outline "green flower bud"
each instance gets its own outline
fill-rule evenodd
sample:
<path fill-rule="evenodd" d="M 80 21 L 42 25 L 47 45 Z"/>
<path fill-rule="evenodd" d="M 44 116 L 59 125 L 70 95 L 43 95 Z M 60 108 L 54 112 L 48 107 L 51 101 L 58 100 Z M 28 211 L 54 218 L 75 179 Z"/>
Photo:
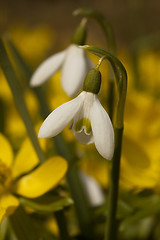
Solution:
<path fill-rule="evenodd" d="M 87 30 L 86 32 L 86 21 L 84 18 L 82 21 L 75 31 L 75 32 L 72 38 L 72 43 L 78 45 L 84 45 L 85 43 Z"/>
<path fill-rule="evenodd" d="M 101 72 L 97 69 L 94 68 L 90 70 L 87 75 L 84 81 L 83 88 L 83 90 L 87 92 L 91 92 L 95 94 L 99 94 L 98 93 L 100 89 L 101 83 Z"/>

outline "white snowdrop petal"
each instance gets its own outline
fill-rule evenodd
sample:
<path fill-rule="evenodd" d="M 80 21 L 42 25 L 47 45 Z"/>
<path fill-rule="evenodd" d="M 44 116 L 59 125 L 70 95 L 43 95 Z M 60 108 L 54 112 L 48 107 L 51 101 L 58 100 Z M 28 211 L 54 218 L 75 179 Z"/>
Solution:
<path fill-rule="evenodd" d="M 47 138 L 55 136 L 61 132 L 65 127 L 72 119 L 79 109 L 82 103 L 81 98 L 83 98 L 83 94 L 82 93 L 79 95 L 74 99 L 70 101 L 65 103 L 57 108 L 46 118 L 41 127 L 39 131 L 38 137 L 41 138 Z"/>
<path fill-rule="evenodd" d="M 45 82 L 50 77 L 56 72 L 58 71 L 62 64 L 64 60 L 66 53 L 67 50 L 65 50 L 53 55 L 40 64 L 40 65 L 33 74 L 31 78 L 30 85 L 33 86 L 38 86 Z"/>
<path fill-rule="evenodd" d="M 99 101 L 98 97 L 96 97 L 91 110 L 90 117 L 93 134 L 95 145 L 99 153 L 105 158 L 109 160 L 111 160 L 113 156 L 114 150 L 114 130 L 110 119 L 109 116 Z"/>
<path fill-rule="evenodd" d="M 68 51 L 63 65 L 62 72 L 61 81 L 62 79 L 62 86 L 64 90 L 69 96 L 73 96 L 77 94 L 82 88 L 85 77 L 87 73 L 88 69 L 86 62 L 86 57 L 85 52 L 84 50 L 79 48 L 75 45 L 71 45 L 68 49 Z"/>

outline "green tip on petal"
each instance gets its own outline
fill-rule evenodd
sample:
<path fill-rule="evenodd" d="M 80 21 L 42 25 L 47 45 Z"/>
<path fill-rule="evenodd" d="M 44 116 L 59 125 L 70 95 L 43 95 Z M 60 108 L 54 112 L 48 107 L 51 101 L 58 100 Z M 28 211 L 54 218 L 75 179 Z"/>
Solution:
<path fill-rule="evenodd" d="M 78 132 L 79 130 L 80 132 L 82 128 L 85 127 L 85 130 L 86 134 L 90 134 L 92 130 L 91 128 L 91 124 L 89 119 L 87 118 L 83 118 L 81 119 L 77 122 L 75 126 L 75 130 Z"/>
<path fill-rule="evenodd" d="M 83 90 L 87 92 L 92 92 L 90 93 L 98 94 L 99 90 L 100 90 L 101 82 L 101 74 L 99 70 L 97 69 L 91 69 L 88 73 L 84 81 Z"/>

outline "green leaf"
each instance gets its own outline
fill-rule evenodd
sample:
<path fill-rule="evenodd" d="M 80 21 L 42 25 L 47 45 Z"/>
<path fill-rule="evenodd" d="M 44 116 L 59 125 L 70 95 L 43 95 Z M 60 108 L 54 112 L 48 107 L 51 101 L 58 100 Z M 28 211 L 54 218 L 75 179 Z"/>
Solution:
<path fill-rule="evenodd" d="M 0 225 L 0 240 L 5 240 L 6 234 L 7 234 L 8 222 L 7 218 L 5 218 Z"/>
<path fill-rule="evenodd" d="M 18 71 L 21 71 L 21 75 L 22 74 L 27 85 L 29 88 L 29 83 L 32 72 L 29 66 L 25 61 L 16 47 L 10 39 L 7 39 L 6 41 L 9 48 L 13 56 L 13 57 L 18 69 Z M 63 138 L 61 134 L 58 135 L 53 138 L 56 149 L 58 153 L 69 161 L 71 161 L 77 157 L 74 157 L 69 148 L 69 146 L 65 140 Z M 50 111 L 51 112 L 46 102 L 45 95 L 46 95 L 44 91 L 43 87 L 37 87 L 32 89 L 36 96 L 40 104 L 40 106 L 41 116 L 44 118 L 49 115 Z M 72 153 L 73 151 L 73 146 L 72 148 Z"/>
<path fill-rule="evenodd" d="M 52 234 L 51 234 L 45 229 L 44 229 L 43 225 L 39 225 L 41 224 L 37 222 L 32 219 L 29 214 L 26 213 L 22 207 L 19 207 L 9 218 L 10 224 L 13 231 L 15 235 L 18 240 L 42 240 L 55 239 Z"/>
<path fill-rule="evenodd" d="M 21 205 L 27 206 L 35 210 L 36 211 L 44 213 L 49 213 L 61 210 L 65 207 L 67 207 L 73 204 L 73 200 L 71 198 L 67 197 L 59 198 L 60 197 L 54 198 L 51 197 L 47 198 L 43 197 L 38 199 L 33 200 L 29 200 L 24 198 L 20 198 L 20 201 Z"/>
<path fill-rule="evenodd" d="M 126 227 L 127 228 L 122 228 L 122 226 L 120 226 L 120 231 L 122 236 L 121 239 L 129 240 L 128 239 L 140 240 L 153 239 L 151 238 L 150 238 L 152 230 L 153 224 L 154 223 L 152 218 L 146 218 L 140 221 L 133 223 L 133 224 Z M 157 240 L 159 240 L 158 238 Z"/>
<path fill-rule="evenodd" d="M 119 199 L 118 203 L 117 216 L 118 219 L 123 219 L 129 215 L 134 211 L 133 207 L 132 207 L 127 203 L 124 201 L 120 199 Z"/>
<path fill-rule="evenodd" d="M 33 125 L 24 100 L 23 96 L 17 77 L 13 68 L 10 60 L 7 53 L 5 45 L 2 39 L 0 39 L 0 66 L 1 66 L 5 76 L 7 80 L 13 95 L 18 112 L 19 112 L 24 123 L 29 136 L 36 152 L 40 162 L 42 162 L 45 160 L 44 157 L 43 153 L 41 149 L 37 138 L 35 134 Z"/>
<path fill-rule="evenodd" d="M 17 66 L 19 71 L 21 71 L 22 74 L 26 81 L 30 81 L 29 80 L 32 74 L 32 72 L 30 68 L 23 58 L 20 54 L 18 50 L 12 41 L 8 38 L 6 40 L 7 45 L 9 48 L 14 58 L 14 60 Z"/>
<path fill-rule="evenodd" d="M 160 223 L 158 221 L 157 224 L 155 228 L 154 237 L 155 240 L 159 240 L 160 238 Z"/>
<path fill-rule="evenodd" d="M 16 47 L 12 41 L 8 38 L 7 38 L 6 42 L 8 47 L 9 47 L 11 53 L 12 53 L 14 60 L 19 72 L 21 72 L 21 74 L 23 78 L 24 85 L 28 85 L 26 86 L 29 87 L 29 82 L 32 75 L 32 71 L 30 67 L 25 61 Z M 35 94 L 37 97 L 40 104 L 41 110 L 41 114 L 44 119 L 50 112 L 50 111 L 45 101 L 44 95 L 46 95 L 41 87 L 37 87 L 32 89 Z"/>
<path fill-rule="evenodd" d="M 123 220 L 121 224 L 121 227 L 125 229 L 132 225 L 137 223 L 144 219 L 151 218 L 149 217 L 154 217 L 158 214 L 160 214 L 160 196 L 155 194 L 150 194 L 152 195 L 139 195 L 133 196 L 132 200 L 130 200 L 130 205 L 133 207 L 134 211 Z"/>
<path fill-rule="evenodd" d="M 1 113 L 0 122 L 0 132 L 3 133 L 4 133 L 5 123 L 5 105 L 2 98 L 0 96 L 0 109 Z"/>
<path fill-rule="evenodd" d="M 130 214 L 134 212 L 134 208 L 129 204 L 126 202 L 122 200 L 124 199 L 119 199 L 117 205 L 117 212 L 116 216 L 118 220 L 121 220 L 125 218 L 130 215 Z M 108 216 L 108 203 L 105 203 L 105 204 L 101 206 L 94 209 L 94 214 L 95 212 L 96 216 L 101 216 L 101 220 L 102 218 L 104 222 L 106 218 L 105 215 L 106 217 L 106 213 Z"/>

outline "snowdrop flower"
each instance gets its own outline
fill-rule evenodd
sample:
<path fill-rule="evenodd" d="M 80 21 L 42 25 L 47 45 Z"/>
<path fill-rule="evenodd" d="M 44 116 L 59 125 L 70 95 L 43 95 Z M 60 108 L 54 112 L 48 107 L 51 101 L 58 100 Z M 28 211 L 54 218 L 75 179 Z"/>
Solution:
<path fill-rule="evenodd" d="M 82 88 L 84 79 L 89 69 L 93 68 L 93 64 L 86 54 L 84 49 L 80 49 L 77 45 L 83 45 L 85 41 L 86 35 L 86 31 L 85 26 L 86 22 L 84 19 L 77 29 L 74 35 L 72 40 L 72 44 L 64 50 L 60 52 L 55 54 L 47 59 L 43 62 L 40 65 L 37 69 L 33 74 L 31 78 L 30 84 L 32 87 L 41 85 L 43 83 L 47 80 L 59 70 L 61 69 L 62 70 L 61 77 L 61 82 L 63 90 L 68 94 L 66 95 L 72 96 L 76 95 Z"/>
<path fill-rule="evenodd" d="M 98 98 L 98 93 L 100 88 L 101 80 L 101 75 L 100 71 L 95 69 L 91 69 L 88 73 L 85 79 L 83 87 L 83 91 L 74 99 L 70 101 L 63 104 L 53 111 L 46 119 L 40 128 L 38 138 L 46 138 L 53 137 L 60 133 L 70 121 L 71 122 L 70 127 L 73 131 L 76 138 L 80 143 L 85 144 L 89 144 L 94 143 L 99 153 L 105 158 L 109 160 L 112 159 L 114 150 L 114 132 L 112 124 L 110 119 L 107 113 L 101 104 Z"/>

